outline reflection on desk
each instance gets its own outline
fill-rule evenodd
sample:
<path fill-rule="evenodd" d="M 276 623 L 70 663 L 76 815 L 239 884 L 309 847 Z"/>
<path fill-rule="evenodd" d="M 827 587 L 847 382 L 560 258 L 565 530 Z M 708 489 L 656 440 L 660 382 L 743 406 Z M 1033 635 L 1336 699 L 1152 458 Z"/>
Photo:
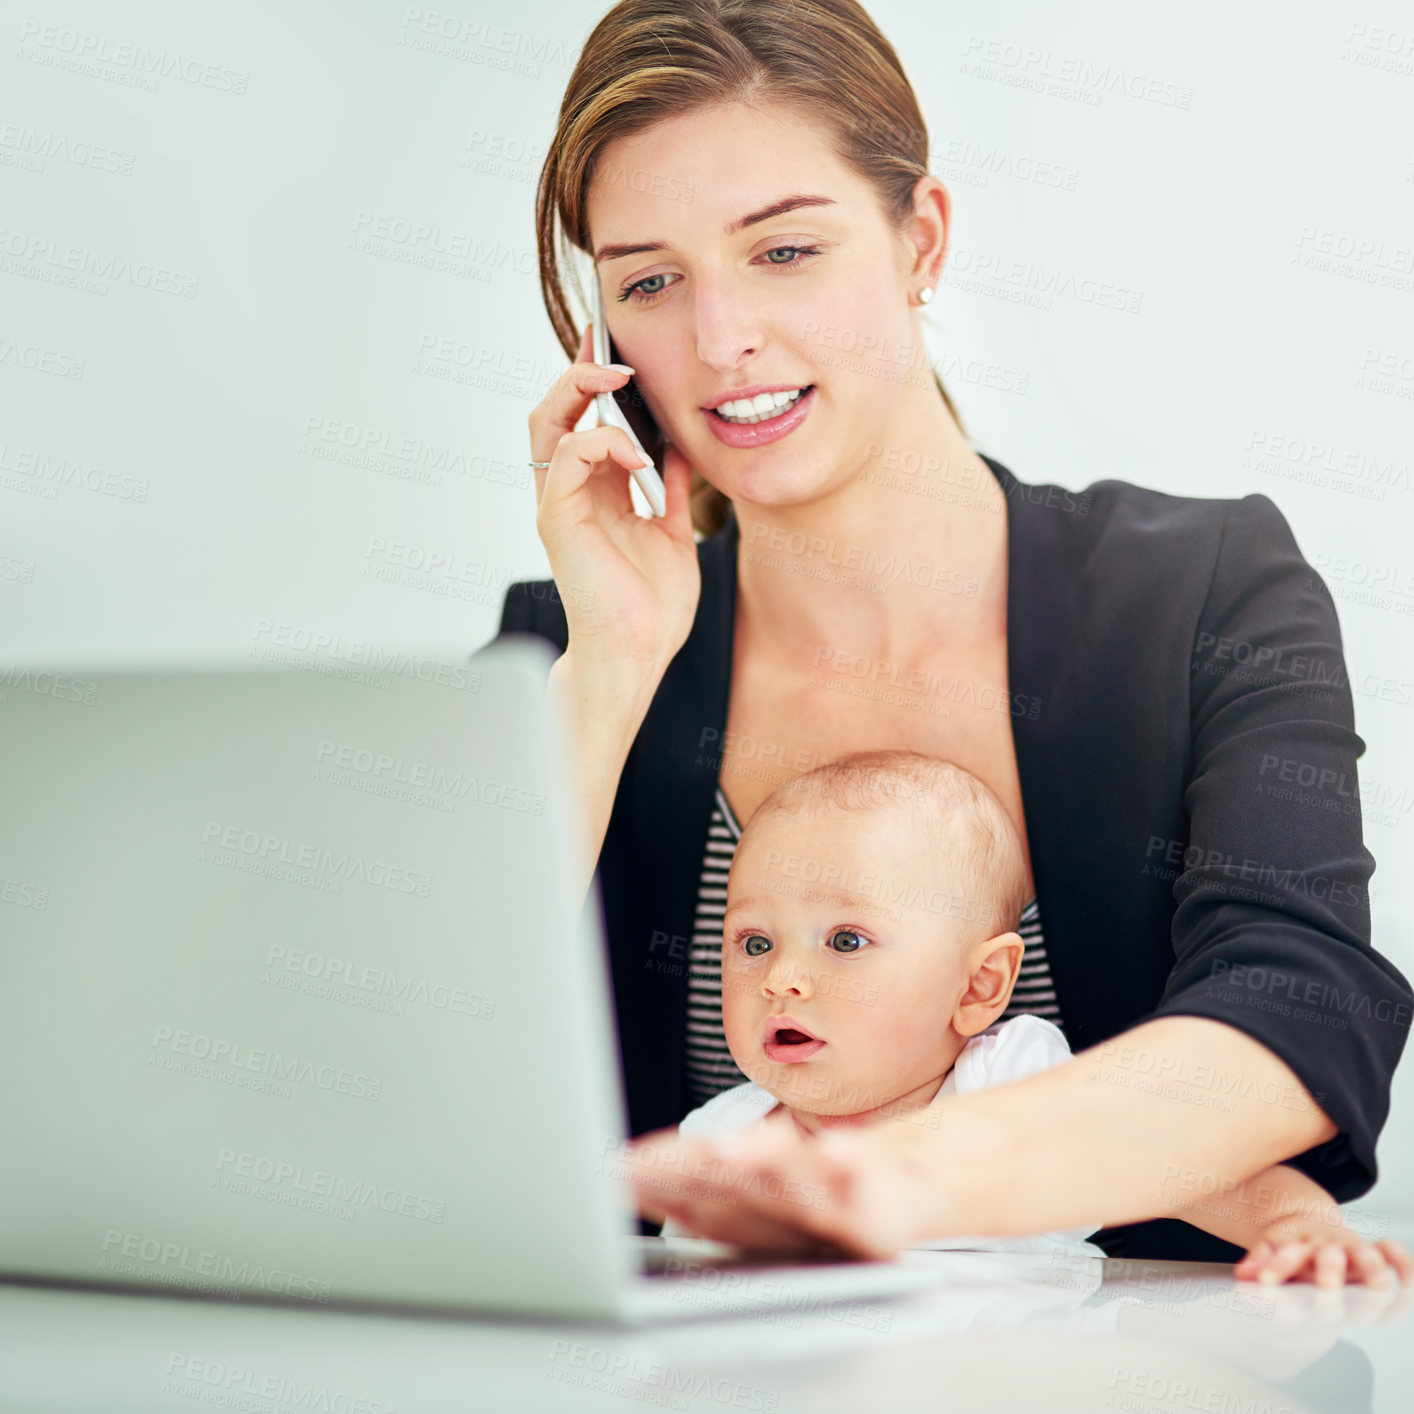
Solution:
<path fill-rule="evenodd" d="M 242 1409 L 282 1414 L 430 1414 L 434 1411 L 616 1410 L 632 1405 L 679 1410 L 848 1411 L 883 1409 L 1023 1411 L 1028 1414 L 1110 1410 L 1157 1414 L 1302 1414 L 1306 1411 L 1404 1411 L 1414 1371 L 1407 1320 L 1414 1292 L 1350 1286 L 1330 1293 L 1305 1284 L 1268 1289 L 1232 1280 L 1230 1268 L 1205 1264 L 920 1251 L 907 1259 L 937 1268 L 938 1285 L 890 1300 L 821 1299 L 758 1314 L 683 1321 L 633 1330 L 598 1325 L 425 1316 L 10 1283 L 0 1283 L 0 1331 L 5 1407 L 62 1411 Z"/>

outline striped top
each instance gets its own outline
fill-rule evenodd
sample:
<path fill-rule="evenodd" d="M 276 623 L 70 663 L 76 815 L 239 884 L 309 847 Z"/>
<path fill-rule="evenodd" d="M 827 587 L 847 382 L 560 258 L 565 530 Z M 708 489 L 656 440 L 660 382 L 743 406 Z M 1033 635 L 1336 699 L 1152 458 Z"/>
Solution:
<path fill-rule="evenodd" d="M 720 1092 L 748 1080 L 731 1058 L 723 1030 L 721 1002 L 721 955 L 727 876 L 742 831 L 719 784 L 717 789 L 700 878 L 691 949 L 688 1008 L 687 1075 L 693 1105 L 701 1105 Z M 1022 1014 L 1036 1014 L 1064 1029 L 1046 955 L 1036 898 L 1024 908 L 1017 931 L 1026 945 L 1019 976 L 1000 1022 Z"/>

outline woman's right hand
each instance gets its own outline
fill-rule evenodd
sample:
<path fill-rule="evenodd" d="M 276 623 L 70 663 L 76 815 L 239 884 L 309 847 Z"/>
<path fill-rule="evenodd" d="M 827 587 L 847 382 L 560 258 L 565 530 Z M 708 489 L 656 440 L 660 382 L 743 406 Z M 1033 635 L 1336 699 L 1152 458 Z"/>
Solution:
<path fill-rule="evenodd" d="M 642 461 L 624 430 L 609 425 L 581 431 L 573 430 L 596 393 L 617 388 L 631 375 L 592 362 L 592 329 L 587 326 L 576 361 L 558 379 L 528 418 L 533 460 L 550 462 L 548 469 L 535 469 L 538 508 L 536 522 L 566 614 L 570 648 L 577 659 L 612 665 L 639 664 L 661 673 L 689 636 L 700 593 L 700 573 L 689 508 L 690 467 L 675 447 L 668 447 L 664 472 L 666 515 L 647 519 L 635 513 L 629 487 L 630 469 Z"/>

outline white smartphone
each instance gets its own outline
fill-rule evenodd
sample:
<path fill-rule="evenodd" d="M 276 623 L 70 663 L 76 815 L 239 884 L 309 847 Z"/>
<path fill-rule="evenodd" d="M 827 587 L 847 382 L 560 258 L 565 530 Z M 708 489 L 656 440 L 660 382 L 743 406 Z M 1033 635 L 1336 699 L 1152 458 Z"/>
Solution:
<path fill-rule="evenodd" d="M 595 403 L 601 425 L 612 425 L 624 430 L 646 464 L 630 471 L 656 517 L 666 515 L 665 487 L 659 470 L 648 455 L 617 396 L 626 390 L 632 390 L 632 377 L 622 388 L 596 394 Z M 600 365 L 618 361 L 612 355 L 604 316 L 601 286 L 596 275 L 595 280 L 595 309 L 593 325 L 593 359 Z M 636 397 L 636 390 L 629 395 Z"/>

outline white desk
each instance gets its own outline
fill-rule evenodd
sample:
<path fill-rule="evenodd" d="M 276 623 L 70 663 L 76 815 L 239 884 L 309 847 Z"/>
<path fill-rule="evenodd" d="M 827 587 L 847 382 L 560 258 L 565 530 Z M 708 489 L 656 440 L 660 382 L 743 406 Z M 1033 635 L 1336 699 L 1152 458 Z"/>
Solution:
<path fill-rule="evenodd" d="M 566 1323 L 433 1318 L 0 1283 L 0 1410 L 76 1412 L 258 1410 L 273 1414 L 408 1414 L 652 1409 L 870 1414 L 886 1410 L 979 1410 L 1053 1414 L 1109 1410 L 1153 1414 L 1302 1414 L 1306 1411 L 1408 1411 L 1414 1381 L 1414 1291 L 1372 1292 L 1358 1285 L 1327 1294 L 1307 1285 L 1264 1289 L 1231 1281 L 1227 1268 L 1194 1263 L 1086 1261 L 1074 1266 L 1015 1256 L 939 1253 L 939 1286 L 889 1301 L 831 1303 L 808 1312 L 698 1319 L 634 1329 Z"/>

